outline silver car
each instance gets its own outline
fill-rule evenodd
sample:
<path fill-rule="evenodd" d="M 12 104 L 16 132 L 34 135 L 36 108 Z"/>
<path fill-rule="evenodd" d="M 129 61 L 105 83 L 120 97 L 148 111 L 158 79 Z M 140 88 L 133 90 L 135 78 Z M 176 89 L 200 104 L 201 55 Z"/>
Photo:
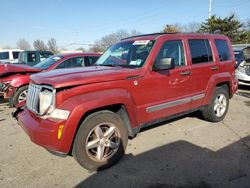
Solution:
<path fill-rule="evenodd" d="M 245 85 L 250 86 L 250 46 L 249 46 L 242 49 L 234 49 L 234 53 L 237 63 L 236 68 L 237 66 L 236 73 L 235 71 L 236 76 L 239 81 L 239 85 Z"/>

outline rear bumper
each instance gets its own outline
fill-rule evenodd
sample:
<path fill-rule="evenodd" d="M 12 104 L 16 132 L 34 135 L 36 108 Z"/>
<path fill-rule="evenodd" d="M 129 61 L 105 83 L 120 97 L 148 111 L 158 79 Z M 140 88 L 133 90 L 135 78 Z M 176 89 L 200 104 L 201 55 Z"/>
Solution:
<path fill-rule="evenodd" d="M 65 142 L 64 138 L 58 139 L 58 130 L 59 126 L 64 124 L 66 120 L 57 120 L 59 121 L 48 119 L 41 119 L 31 112 L 26 108 L 22 107 L 19 107 L 13 114 L 13 116 L 17 119 L 18 123 L 23 129 L 30 138 L 30 140 L 36 144 L 41 146 L 50 151 L 60 153 L 60 155 L 66 155 L 69 151 L 68 147 L 65 147 Z"/>

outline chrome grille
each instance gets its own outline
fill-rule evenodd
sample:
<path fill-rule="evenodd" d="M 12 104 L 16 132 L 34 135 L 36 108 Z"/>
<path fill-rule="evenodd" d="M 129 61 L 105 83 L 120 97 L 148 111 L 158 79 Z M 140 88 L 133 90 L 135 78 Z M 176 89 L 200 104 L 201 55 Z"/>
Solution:
<path fill-rule="evenodd" d="M 30 84 L 28 89 L 28 93 L 26 103 L 28 109 L 36 113 L 38 113 L 39 96 L 39 94 L 41 90 L 41 86 L 34 84 Z"/>

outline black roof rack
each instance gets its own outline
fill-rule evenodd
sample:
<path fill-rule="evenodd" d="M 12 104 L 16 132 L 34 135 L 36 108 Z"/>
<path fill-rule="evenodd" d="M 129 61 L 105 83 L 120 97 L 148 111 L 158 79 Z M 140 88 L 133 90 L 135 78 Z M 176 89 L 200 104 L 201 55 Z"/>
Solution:
<path fill-rule="evenodd" d="M 165 32 L 166 33 L 155 33 L 145 34 L 132 36 L 121 39 L 122 40 L 131 39 L 129 38 L 139 37 L 148 36 L 159 35 L 172 34 L 176 34 L 179 32 L 173 32 L 169 33 Z"/>

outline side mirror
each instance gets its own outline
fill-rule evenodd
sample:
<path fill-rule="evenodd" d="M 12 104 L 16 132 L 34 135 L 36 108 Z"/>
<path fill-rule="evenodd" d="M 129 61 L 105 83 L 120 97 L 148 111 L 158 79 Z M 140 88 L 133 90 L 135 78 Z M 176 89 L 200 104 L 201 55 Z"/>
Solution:
<path fill-rule="evenodd" d="M 161 70 L 167 70 L 174 69 L 175 67 L 175 62 L 173 58 L 162 58 L 157 62 L 155 64 L 154 70 L 158 71 Z"/>

